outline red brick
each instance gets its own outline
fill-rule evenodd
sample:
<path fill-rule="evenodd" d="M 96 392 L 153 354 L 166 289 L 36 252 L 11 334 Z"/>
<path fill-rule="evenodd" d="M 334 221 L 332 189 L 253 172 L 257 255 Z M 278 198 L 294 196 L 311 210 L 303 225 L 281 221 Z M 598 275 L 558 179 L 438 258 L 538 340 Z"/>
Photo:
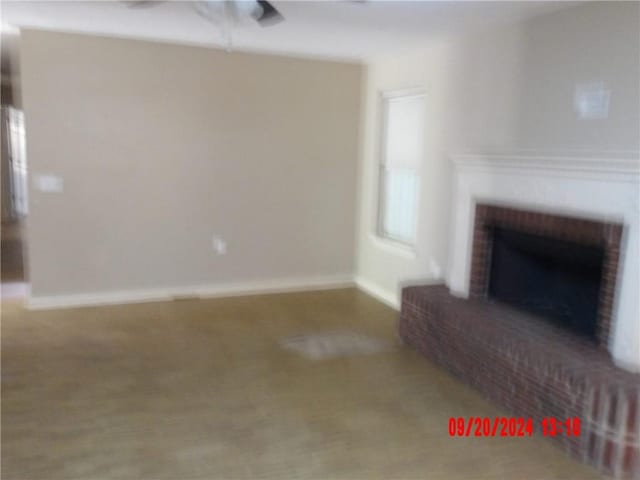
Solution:
<path fill-rule="evenodd" d="M 541 419 L 546 416 L 583 418 L 582 436 L 578 438 L 559 437 L 551 440 L 570 453 L 610 472 L 622 470 L 623 476 L 640 477 L 640 469 L 634 453 L 627 453 L 627 447 L 637 448 L 637 437 L 625 436 L 630 422 L 637 424 L 639 375 L 628 373 L 617 368 L 606 353 L 591 344 L 579 340 L 570 333 L 553 328 L 545 322 L 532 322 L 530 316 L 498 304 L 489 304 L 483 300 L 465 300 L 452 297 L 444 286 L 406 287 L 402 293 L 403 305 L 398 331 L 404 342 L 508 410 L 514 415 L 532 417 L 538 431 Z M 593 407 L 594 423 L 586 411 L 590 389 L 616 398 L 605 418 L 601 399 Z M 606 444 L 599 436 L 608 422 L 613 425 Z M 627 418 L 617 418 L 626 410 Z M 630 403 L 623 409 L 623 401 Z M 620 443 L 612 443 L 614 437 Z"/>
<path fill-rule="evenodd" d="M 630 445 L 625 447 L 624 452 L 622 464 L 623 464 L 623 472 L 640 472 L 640 447 Z"/>

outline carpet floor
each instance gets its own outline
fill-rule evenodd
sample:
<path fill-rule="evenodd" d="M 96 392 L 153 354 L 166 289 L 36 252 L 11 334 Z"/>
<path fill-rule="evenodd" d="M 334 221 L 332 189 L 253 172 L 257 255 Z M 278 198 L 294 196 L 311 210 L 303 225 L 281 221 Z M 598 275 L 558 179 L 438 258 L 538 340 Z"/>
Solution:
<path fill-rule="evenodd" d="M 102 479 L 304 479 L 568 479 L 583 480 L 600 478 L 594 470 L 571 459 L 544 438 L 451 438 L 448 433 L 449 417 L 494 417 L 506 414 L 408 348 L 401 345 L 395 335 L 397 313 L 355 289 L 328 291 L 59 310 L 27 311 L 14 301 L 2 303 L 2 478 L 31 480 Z"/>

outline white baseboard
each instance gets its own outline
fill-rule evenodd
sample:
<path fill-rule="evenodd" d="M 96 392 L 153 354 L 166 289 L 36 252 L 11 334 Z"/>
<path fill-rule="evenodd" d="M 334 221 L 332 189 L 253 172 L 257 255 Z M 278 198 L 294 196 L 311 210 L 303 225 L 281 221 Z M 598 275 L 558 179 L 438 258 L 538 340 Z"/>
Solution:
<path fill-rule="evenodd" d="M 357 287 L 375 298 L 396 310 L 400 310 L 400 300 L 397 294 L 381 287 L 377 284 L 360 276 L 356 276 L 355 281 Z"/>
<path fill-rule="evenodd" d="M 213 284 L 182 287 L 157 288 L 120 291 L 83 293 L 66 295 L 40 296 L 30 296 L 27 301 L 27 308 L 35 310 L 40 309 L 69 308 L 73 307 L 124 304 L 172 300 L 177 297 L 191 297 L 206 298 L 304 291 L 355 287 L 352 275 L 331 276 L 282 279 L 251 282 L 244 282 L 225 284 Z"/>
<path fill-rule="evenodd" d="M 355 287 L 355 283 L 352 275 L 341 275 L 337 276 L 315 277 L 263 281 L 217 285 L 207 285 L 195 288 L 195 295 L 202 298 L 222 297 L 269 293 L 283 293 L 301 291 L 325 290 Z"/>
<path fill-rule="evenodd" d="M 296 278 L 222 284 L 210 284 L 182 287 L 176 287 L 144 289 L 45 296 L 30 296 L 27 300 L 27 308 L 34 310 L 139 303 L 165 301 L 170 301 L 178 297 L 185 297 L 208 298 L 277 293 L 346 288 L 355 286 L 394 309 L 400 310 L 400 302 L 397 295 L 362 277 L 354 278 L 350 275 Z"/>

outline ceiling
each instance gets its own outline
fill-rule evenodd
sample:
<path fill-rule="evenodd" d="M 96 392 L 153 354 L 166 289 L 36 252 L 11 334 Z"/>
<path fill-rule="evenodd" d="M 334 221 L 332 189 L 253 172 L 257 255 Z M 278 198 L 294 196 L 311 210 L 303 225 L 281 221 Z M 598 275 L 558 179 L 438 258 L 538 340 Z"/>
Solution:
<path fill-rule="evenodd" d="M 563 8 L 578 2 L 552 2 L 518 1 L 512 2 L 412 1 L 368 1 L 272 1 L 287 20 L 265 28 L 252 21 L 242 22 L 232 28 L 233 49 L 259 51 L 350 60 L 369 60 L 375 57 L 413 48 L 431 39 L 465 29 L 482 27 L 495 22 L 509 22 Z M 6 25 L 149 39 L 200 45 L 224 46 L 225 40 L 220 27 L 212 24 L 196 13 L 191 2 L 158 2 L 151 8 L 131 8 L 119 1 L 2 1 L 2 16 L 5 29 Z"/>

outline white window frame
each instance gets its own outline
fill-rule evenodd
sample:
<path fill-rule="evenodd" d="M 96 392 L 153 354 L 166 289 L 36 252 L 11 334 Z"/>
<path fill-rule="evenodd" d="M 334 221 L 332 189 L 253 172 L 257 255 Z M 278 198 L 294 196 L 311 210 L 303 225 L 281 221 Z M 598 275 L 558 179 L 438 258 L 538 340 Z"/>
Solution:
<path fill-rule="evenodd" d="M 426 93 L 424 89 L 420 88 L 412 88 L 408 89 L 384 91 L 380 93 L 379 104 L 380 117 L 379 126 L 379 149 L 377 157 L 378 169 L 377 194 L 377 199 L 375 225 L 375 237 L 381 241 L 388 244 L 393 247 L 397 247 L 411 254 L 415 253 L 415 248 L 417 240 L 417 227 L 419 215 L 420 204 L 419 200 L 420 194 L 421 162 L 416 168 L 416 175 L 418 179 L 418 185 L 416 191 L 416 203 L 415 234 L 413 239 L 409 242 L 399 239 L 387 234 L 384 229 L 384 206 L 386 189 L 385 186 L 387 123 L 389 101 L 398 98 L 409 98 L 416 97 L 421 98 L 426 101 Z"/>

